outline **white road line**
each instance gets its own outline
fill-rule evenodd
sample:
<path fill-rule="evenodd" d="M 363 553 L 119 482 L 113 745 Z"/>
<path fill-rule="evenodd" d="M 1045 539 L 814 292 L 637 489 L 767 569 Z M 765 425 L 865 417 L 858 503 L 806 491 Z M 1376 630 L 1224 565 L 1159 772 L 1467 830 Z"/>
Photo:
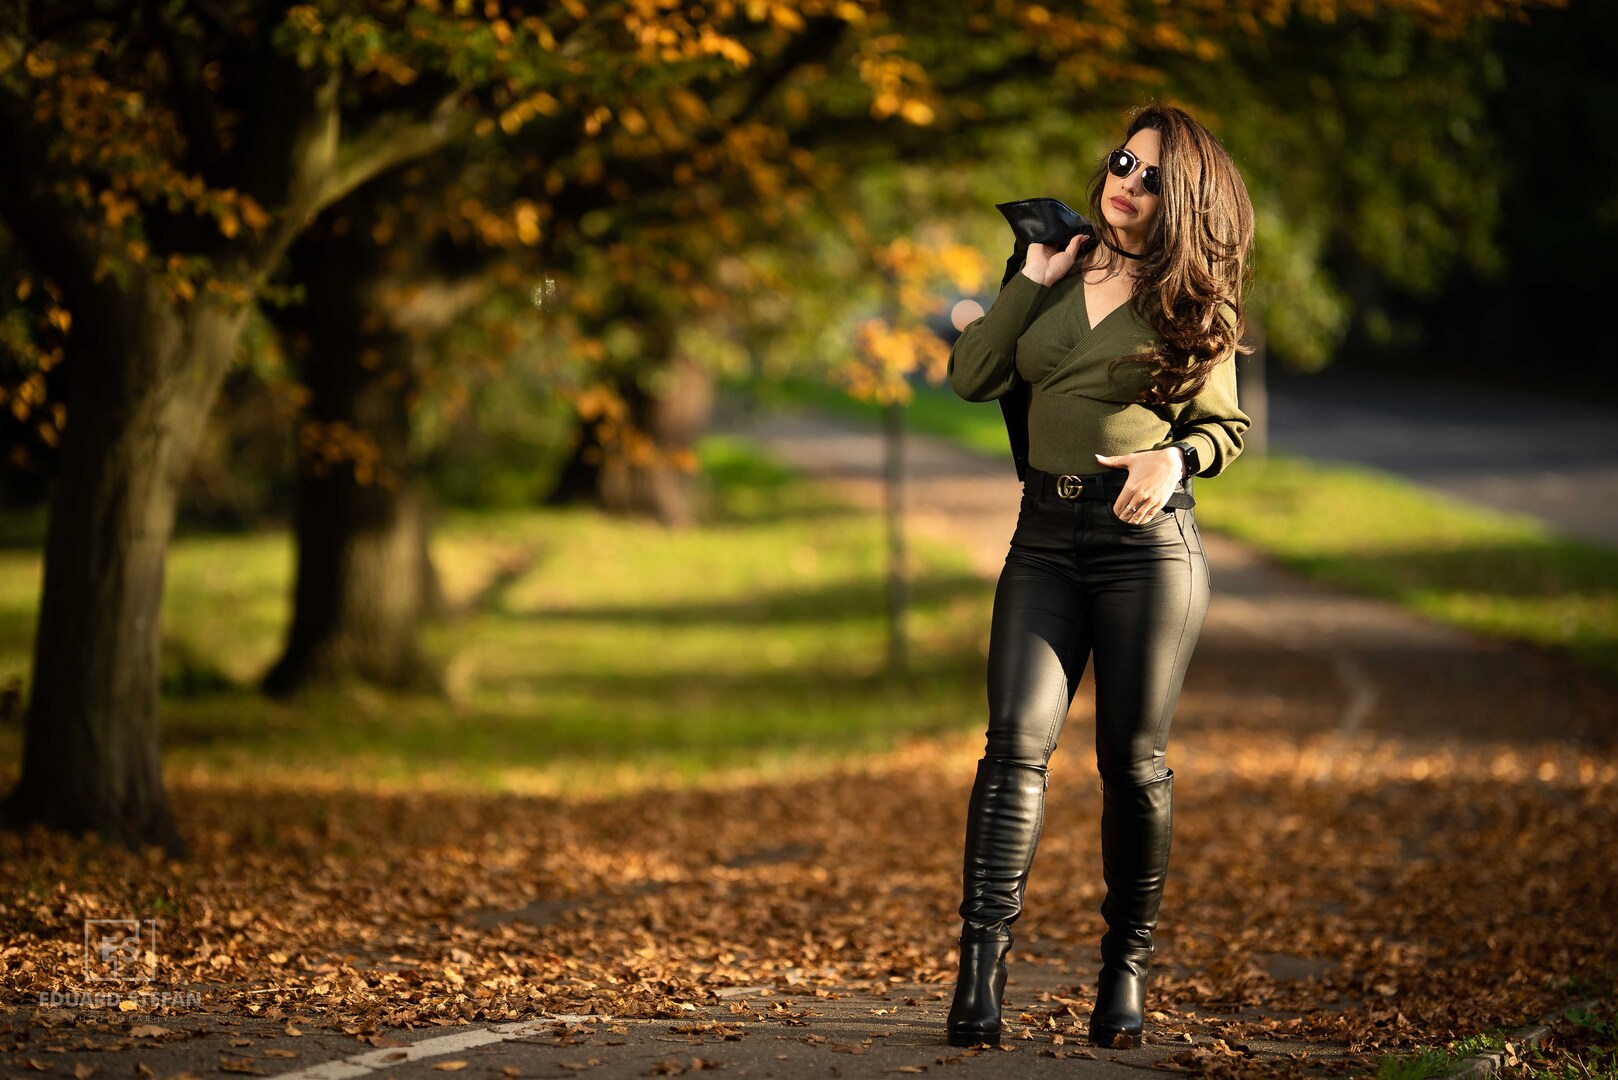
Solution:
<path fill-rule="evenodd" d="M 619 1018 L 594 1013 L 590 1014 L 559 1014 L 542 1019 L 501 1024 L 425 1039 L 405 1046 L 381 1048 L 293 1072 L 279 1074 L 270 1080 L 347 1080 L 411 1062 L 447 1055 L 528 1035 L 542 1033 L 560 1023 L 579 1023 L 587 1021 L 626 1023 L 660 1021 L 646 1018 Z M 661 1022 L 667 1023 L 669 1018 L 661 1018 Z"/>

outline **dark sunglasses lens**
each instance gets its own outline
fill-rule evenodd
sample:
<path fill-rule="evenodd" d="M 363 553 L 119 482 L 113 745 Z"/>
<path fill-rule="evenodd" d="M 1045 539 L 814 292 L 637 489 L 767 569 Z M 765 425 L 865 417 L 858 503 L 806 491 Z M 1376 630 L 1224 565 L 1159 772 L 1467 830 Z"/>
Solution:
<path fill-rule="evenodd" d="M 1118 177 L 1127 177 L 1135 166 L 1135 158 L 1128 150 L 1116 149 L 1110 153 L 1108 163 L 1110 171 Z"/>
<path fill-rule="evenodd" d="M 1144 170 L 1142 178 L 1143 186 L 1147 192 L 1155 196 L 1161 195 L 1161 174 L 1158 166 L 1151 166 Z"/>

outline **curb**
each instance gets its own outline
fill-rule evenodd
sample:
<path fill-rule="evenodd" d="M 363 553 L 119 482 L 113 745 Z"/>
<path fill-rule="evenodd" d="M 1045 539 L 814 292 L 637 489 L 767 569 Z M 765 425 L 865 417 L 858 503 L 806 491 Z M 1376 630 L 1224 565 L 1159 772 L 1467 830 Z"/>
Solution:
<path fill-rule="evenodd" d="M 1523 1047 L 1538 1047 L 1551 1033 L 1555 1022 L 1574 1009 L 1592 1009 L 1598 1004 L 1597 998 L 1571 1003 L 1561 1007 L 1538 1023 L 1520 1028 L 1508 1034 L 1505 1041 Z M 1505 1055 L 1503 1050 L 1493 1051 L 1463 1059 L 1453 1071 L 1434 1080 L 1496 1080 L 1500 1077 Z"/>

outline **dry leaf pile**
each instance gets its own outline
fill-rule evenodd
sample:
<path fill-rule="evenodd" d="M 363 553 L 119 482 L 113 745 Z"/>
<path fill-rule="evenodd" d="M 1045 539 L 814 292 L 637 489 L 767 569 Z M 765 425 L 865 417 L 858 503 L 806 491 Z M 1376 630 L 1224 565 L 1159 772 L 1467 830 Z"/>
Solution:
<path fill-rule="evenodd" d="M 508 796 L 330 793 L 179 786 L 171 795 L 194 848 L 184 865 L 42 834 L 1 835 L 0 984 L 9 1003 L 81 988 L 84 918 L 158 918 L 157 989 L 198 991 L 205 1011 L 270 1017 L 311 1014 L 356 1031 L 529 1019 L 543 1011 L 679 1018 L 724 987 L 764 986 L 781 992 L 752 1006 L 791 1019 L 790 997 L 908 981 L 952 986 L 963 820 L 977 748 L 973 739 L 914 742 L 862 769 L 789 784 L 647 793 L 594 803 Z M 1255 1075 L 1246 1039 L 1296 1042 L 1299 1070 L 1314 1046 L 1334 1045 L 1365 1056 L 1525 1021 L 1569 1000 L 1565 980 L 1618 970 L 1612 837 L 1618 836 L 1618 755 L 1556 743 L 1419 744 L 1406 739 L 1190 731 L 1175 744 L 1176 826 L 1150 1006 L 1161 1031 L 1212 1022 L 1222 1042 L 1190 1048 L 1165 1066 L 1207 1074 Z M 1054 761 L 1046 824 L 1019 929 L 1019 951 L 1057 958 L 1072 974 L 1070 997 L 1025 1020 L 1058 1057 L 1074 1054 L 1092 990 L 1100 923 L 1099 784 L 1073 758 Z"/>

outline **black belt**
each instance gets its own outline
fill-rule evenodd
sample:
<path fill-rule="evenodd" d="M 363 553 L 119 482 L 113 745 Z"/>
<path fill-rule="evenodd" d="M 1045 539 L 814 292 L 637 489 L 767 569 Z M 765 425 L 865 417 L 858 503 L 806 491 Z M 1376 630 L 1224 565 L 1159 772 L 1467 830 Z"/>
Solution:
<path fill-rule="evenodd" d="M 1067 499 L 1087 499 L 1115 501 L 1127 481 L 1127 470 L 1119 469 L 1093 474 L 1052 474 L 1030 466 L 1025 470 L 1025 489 L 1038 495 Z M 1181 486 L 1171 493 L 1165 504 L 1165 508 L 1188 508 L 1195 505 L 1195 500 L 1182 481 Z"/>

